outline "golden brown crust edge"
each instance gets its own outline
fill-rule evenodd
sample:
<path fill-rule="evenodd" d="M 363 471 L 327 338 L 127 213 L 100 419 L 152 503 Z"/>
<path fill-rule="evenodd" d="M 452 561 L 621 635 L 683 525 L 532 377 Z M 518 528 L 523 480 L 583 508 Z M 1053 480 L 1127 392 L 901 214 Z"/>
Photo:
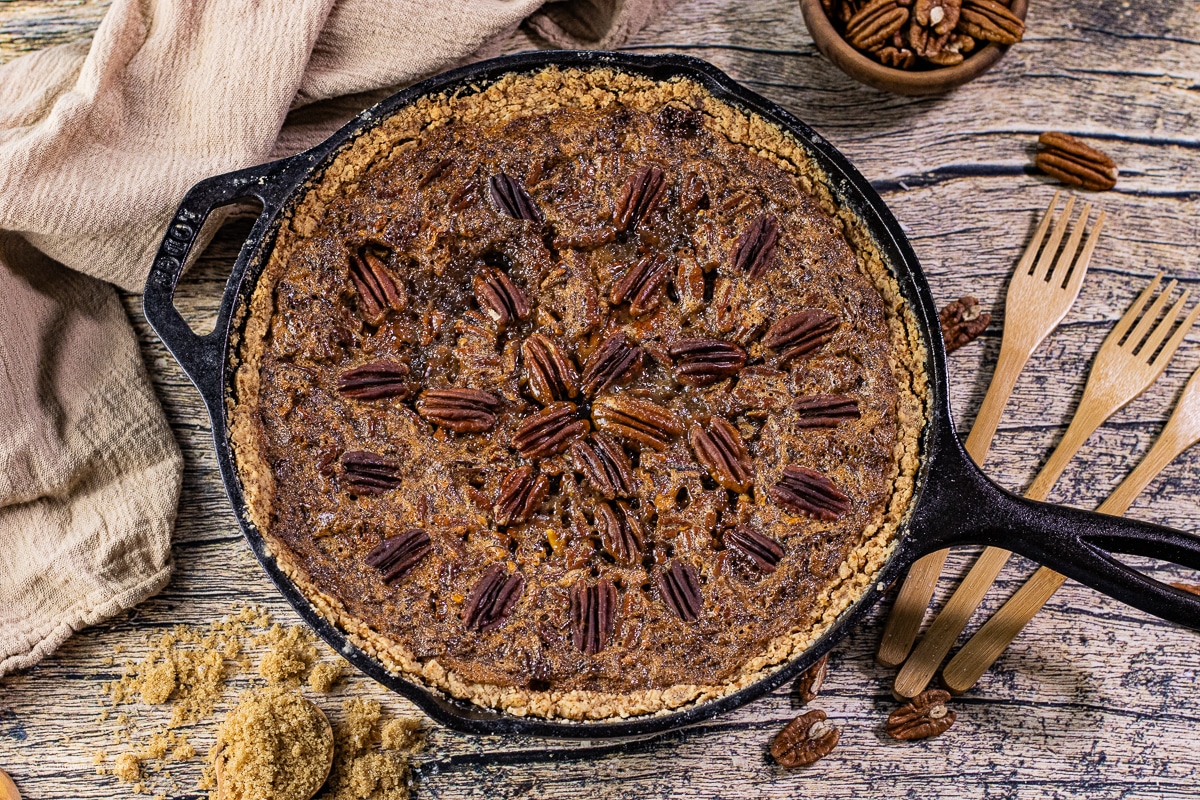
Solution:
<path fill-rule="evenodd" d="M 241 359 L 236 371 L 233 397 L 228 400 L 232 446 L 250 519 L 256 524 L 281 570 L 299 587 L 320 615 L 347 633 L 350 642 L 380 661 L 388 670 L 482 706 L 522 716 L 584 720 L 623 718 L 663 712 L 733 693 L 753 683 L 810 647 L 868 588 L 894 548 L 896 534 L 908 514 L 921 455 L 921 436 L 928 416 L 929 388 L 924 366 L 926 355 L 916 319 L 862 220 L 836 203 L 827 179 L 796 140 L 774 124 L 718 100 L 700 85 L 685 79 L 660 82 L 608 69 L 583 70 L 552 67 L 531 75 L 508 75 L 475 94 L 422 98 L 356 139 L 309 189 L 289 219 L 283 221 L 272 253 L 250 300 L 242 339 L 232 349 Z M 259 360 L 273 311 L 273 291 L 294 241 L 313 234 L 327 200 L 348 189 L 370 164 L 418 136 L 423 129 L 442 125 L 453 118 L 493 122 L 563 106 L 600 108 L 618 100 L 637 109 L 657 108 L 667 102 L 682 102 L 702 110 L 706 128 L 791 172 L 840 225 L 863 271 L 882 294 L 892 340 L 892 367 L 898 387 L 898 428 L 892 495 L 883 513 L 863 531 L 861 543 L 840 566 L 838 577 L 823 592 L 824 610 L 816 627 L 775 638 L 761 655 L 744 664 L 735 680 L 719 685 L 684 685 L 622 693 L 542 691 L 469 682 L 433 660 L 420 664 L 404 646 L 378 634 L 347 612 L 339 601 L 320 592 L 269 533 L 273 476 L 262 455 L 264 439 L 257 417 Z"/>

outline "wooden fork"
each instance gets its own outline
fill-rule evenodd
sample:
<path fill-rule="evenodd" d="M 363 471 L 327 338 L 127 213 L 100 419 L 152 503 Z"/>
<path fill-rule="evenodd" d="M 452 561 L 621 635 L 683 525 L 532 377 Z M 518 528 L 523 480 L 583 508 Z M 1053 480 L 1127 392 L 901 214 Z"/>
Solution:
<path fill-rule="evenodd" d="M 1104 222 L 1104 211 L 1099 213 L 1081 253 L 1075 258 L 1092 206 L 1085 204 L 1060 255 L 1059 247 L 1070 221 L 1075 199 L 1070 196 L 1055 224 L 1050 239 L 1046 240 L 1061 194 L 1056 192 L 1033 237 L 1021 258 L 1009 283 L 1006 300 L 1006 319 L 998 362 L 986 395 L 965 445 L 967 452 L 977 464 L 983 465 L 1003 411 L 1018 377 L 1032 353 L 1065 316 L 1076 298 Z M 893 667 L 905 662 L 916 637 L 943 567 L 948 551 L 941 550 L 923 557 L 912 566 L 901 587 L 887 623 L 877 656 L 878 663 Z"/>
<path fill-rule="evenodd" d="M 1186 289 L 1162 319 L 1158 319 L 1177 284 L 1172 280 L 1146 311 L 1146 304 L 1161 282 L 1160 272 L 1110 332 L 1097 354 L 1079 405 L 1064 437 L 1024 496 L 1035 500 L 1044 501 L 1066 465 L 1092 433 L 1111 415 L 1147 389 L 1162 372 L 1200 313 L 1200 304 L 1179 325 L 1175 325 L 1188 299 L 1189 293 Z M 899 697 L 913 697 L 924 689 L 1012 553 L 1001 548 L 987 547 L 952 595 L 920 643 L 898 673 L 893 690 Z"/>
<path fill-rule="evenodd" d="M 987 621 L 950 661 L 943 672 L 943 681 L 951 692 L 959 694 L 971 688 L 1064 582 L 1065 576 L 1043 566 Z M 1173 460 L 1200 440 L 1200 369 L 1191 377 L 1170 418 L 1150 451 L 1097 510 L 1102 513 L 1120 516 L 1124 514 L 1141 491 Z"/>

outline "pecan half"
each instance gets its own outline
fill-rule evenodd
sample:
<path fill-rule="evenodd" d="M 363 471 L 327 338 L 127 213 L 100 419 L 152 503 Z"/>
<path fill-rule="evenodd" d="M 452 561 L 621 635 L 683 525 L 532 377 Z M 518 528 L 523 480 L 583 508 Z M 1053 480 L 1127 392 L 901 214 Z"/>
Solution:
<path fill-rule="evenodd" d="M 792 405 L 796 419 L 794 424 L 798 427 L 836 427 L 840 422 L 859 418 L 860 414 L 857 399 L 844 395 L 814 395 L 797 399 Z"/>
<path fill-rule="evenodd" d="M 798 717 L 783 728 L 773 741 L 771 748 L 772 757 L 781 765 L 788 768 L 793 768 L 811 764 L 829 754 L 836 746 L 840 738 L 840 731 L 827 721 L 827 714 L 819 709 L 810 711 Z"/>
<path fill-rule="evenodd" d="M 901 7 L 897 0 L 872 0 L 859 9 L 847 22 L 844 35 L 847 41 L 858 50 L 871 51 L 879 47 L 900 30 L 909 17 L 909 9 Z"/>
<path fill-rule="evenodd" d="M 531 308 L 523 291 L 504 272 L 492 267 L 484 267 L 475 276 L 473 280 L 474 293 L 481 310 L 502 330 L 513 319 L 526 319 L 531 313 Z"/>
<path fill-rule="evenodd" d="M 504 564 L 495 564 L 488 568 L 475 586 L 465 606 L 463 616 L 464 623 L 467 628 L 487 632 L 499 627 L 511 612 L 518 601 L 524 588 L 525 580 L 520 572 L 508 574 Z"/>
<path fill-rule="evenodd" d="M 690 256 L 679 258 L 673 282 L 674 287 L 679 300 L 679 311 L 685 317 L 689 316 L 705 306 L 705 278 L 703 270 L 695 258 Z"/>
<path fill-rule="evenodd" d="M 943 66 L 950 66 L 964 60 L 961 52 L 949 49 L 952 34 L 938 35 L 930 29 L 913 24 L 908 30 L 908 43 L 915 53 L 930 62 Z"/>
<path fill-rule="evenodd" d="M 676 363 L 676 378 L 681 383 L 694 386 L 706 386 L 735 374 L 745 365 L 747 357 L 745 351 L 736 345 L 716 339 L 706 338 L 686 338 L 677 340 L 670 346 L 669 353 Z"/>
<path fill-rule="evenodd" d="M 612 635 L 614 626 L 617 595 L 614 585 L 606 578 L 601 578 L 592 586 L 581 580 L 572 585 L 570 592 L 570 622 L 573 645 L 588 656 L 602 652 Z"/>
<path fill-rule="evenodd" d="M 693 425 L 689 433 L 689 440 L 698 462 L 708 470 L 711 476 L 718 484 L 732 491 L 743 493 L 750 488 L 754 476 L 752 459 L 738 431 L 732 424 L 722 417 L 716 416 L 710 418 L 707 429 L 698 424 Z"/>
<path fill-rule="evenodd" d="M 600 536 L 602 548 L 619 563 L 627 566 L 635 564 L 644 551 L 644 537 L 642 528 L 636 517 L 625 503 L 617 501 L 615 508 L 608 503 L 600 502 L 595 507 L 595 523 Z"/>
<path fill-rule="evenodd" d="M 972 37 L 1005 45 L 1017 44 L 1024 37 L 1025 22 L 997 0 L 963 0 L 958 27 L 960 31 Z"/>
<path fill-rule="evenodd" d="M 724 537 L 725 545 L 736 550 L 749 558 L 759 571 L 769 574 L 775 571 L 784 554 L 784 547 L 774 539 L 745 525 L 741 525 L 725 532 Z"/>
<path fill-rule="evenodd" d="M 547 476 L 535 472 L 533 467 L 526 465 L 517 468 L 508 473 L 501 482 L 493 508 L 493 515 L 497 525 L 504 526 L 527 521 L 537 510 L 549 492 L 549 482 Z"/>
<path fill-rule="evenodd" d="M 643 351 L 641 346 L 632 342 L 623 332 L 617 332 L 604 341 L 585 362 L 582 377 L 582 387 L 585 393 L 593 396 L 628 376 L 634 375 L 641 369 L 643 358 Z"/>
<path fill-rule="evenodd" d="M 341 461 L 346 481 L 350 489 L 356 492 L 374 494 L 398 488 L 401 484 L 399 473 L 399 464 L 395 461 L 374 453 L 363 451 L 348 451 L 343 454 Z"/>
<path fill-rule="evenodd" d="M 982 311 L 979 302 L 976 298 L 968 296 L 950 303 L 939 312 L 939 318 L 947 354 L 969 343 L 979 336 L 986 328 L 990 322 L 991 316 L 989 312 Z"/>
<path fill-rule="evenodd" d="M 756 279 L 764 273 L 772 261 L 776 248 L 779 230 L 777 219 L 774 215 L 764 214 L 756 218 L 739 237 L 732 251 L 733 266 L 736 271 L 748 273 L 748 277 L 752 280 Z"/>
<path fill-rule="evenodd" d="M 634 491 L 632 466 L 624 450 L 618 442 L 609 435 L 598 431 L 591 436 L 589 440 L 578 440 L 573 443 L 570 449 L 574 466 L 578 471 L 582 472 L 594 490 L 607 499 L 612 500 L 619 496 L 631 496 Z"/>
<path fill-rule="evenodd" d="M 659 254 L 647 254 L 627 270 L 623 277 L 613 285 L 610 295 L 610 300 L 613 305 L 618 305 L 628 300 L 630 314 L 635 317 L 644 316 L 657 308 L 664 294 L 671 272 L 669 259 Z"/>
<path fill-rule="evenodd" d="M 794 688 L 797 697 L 804 703 L 808 703 L 816 698 L 827 676 L 828 660 L 828 652 L 806 670 L 796 681 Z"/>
<path fill-rule="evenodd" d="M 962 0 L 915 0 L 912 13 L 915 21 L 919 25 L 931 29 L 936 35 L 943 35 L 951 33 L 958 24 L 961 8 Z"/>
<path fill-rule="evenodd" d="M 793 465 L 786 466 L 778 483 L 768 489 L 769 496 L 777 503 L 791 510 L 819 520 L 828 521 L 836 520 L 850 509 L 850 500 L 835 484 L 822 474 L 813 470 Z"/>
<path fill-rule="evenodd" d="M 1076 137 L 1060 132 L 1046 132 L 1039 136 L 1039 143 L 1043 148 L 1035 157 L 1036 166 L 1047 174 L 1069 185 L 1092 191 L 1104 191 L 1114 187 L 1118 176 L 1118 170 L 1115 163 L 1108 155 L 1086 144 Z"/>
<path fill-rule="evenodd" d="M 709 205 L 709 197 L 706 183 L 702 177 L 695 172 L 690 172 L 685 178 L 680 193 L 680 209 L 684 214 L 689 214 L 699 209 L 706 209 Z"/>
<path fill-rule="evenodd" d="M 416 404 L 417 412 L 428 421 L 457 433 L 478 433 L 486 431 L 496 424 L 495 410 L 500 406 L 500 400 L 494 395 L 480 390 L 463 388 L 438 389 L 421 392 Z"/>
<path fill-rule="evenodd" d="M 453 164 L 453 160 L 449 158 L 444 158 L 432 166 L 424 175 L 418 183 L 418 188 L 424 188 L 439 177 Z"/>
<path fill-rule="evenodd" d="M 527 375 L 529 391 L 535 399 L 544 404 L 572 399 L 579 394 L 579 376 L 574 364 L 568 356 L 550 339 L 540 334 L 533 334 L 526 339 L 521 348 Z"/>
<path fill-rule="evenodd" d="M 839 318 L 830 312 L 819 309 L 806 309 L 780 319 L 769 328 L 761 340 L 765 347 L 781 352 L 780 362 L 784 363 L 814 351 L 829 341 L 839 324 Z"/>
<path fill-rule="evenodd" d="M 368 400 L 396 397 L 403 399 L 409 396 L 411 389 L 407 379 L 411 370 L 407 364 L 390 360 L 378 360 L 344 372 L 338 377 L 337 386 L 339 393 L 355 399 Z"/>
<path fill-rule="evenodd" d="M 573 440 L 587 433 L 590 427 L 587 421 L 579 417 L 575 404 L 568 402 L 559 402 L 549 404 L 539 412 L 529 417 L 519 426 L 512 439 L 512 444 L 524 458 L 542 458 L 557 454 L 568 448 Z"/>
<path fill-rule="evenodd" d="M 916 56 L 914 52 L 906 47 L 887 46 L 877 51 L 876 55 L 881 63 L 887 66 L 899 69 L 910 69 L 916 64 Z"/>
<path fill-rule="evenodd" d="M 938 689 L 931 689 L 919 694 L 890 714 L 885 727 L 886 732 L 895 739 L 904 740 L 916 740 L 934 737 L 946 731 L 956 721 L 956 713 L 947 706 L 951 696 L 948 692 Z"/>
<path fill-rule="evenodd" d="M 431 541 L 427 532 L 418 528 L 412 528 L 399 535 L 386 539 L 365 557 L 365 563 L 369 566 L 384 571 L 383 580 L 389 583 L 400 578 L 416 565 L 432 551 Z"/>
<path fill-rule="evenodd" d="M 667 188 L 664 174 L 661 169 L 655 166 L 643 166 L 627 179 L 618 197 L 615 209 L 616 228 L 620 233 L 634 229 L 639 222 L 655 210 L 664 196 Z"/>
<path fill-rule="evenodd" d="M 617 436 L 657 450 L 663 450 L 672 438 L 683 433 L 682 423 L 672 412 L 651 402 L 632 398 L 624 395 L 602 397 L 593 404 L 592 416 L 598 428 Z"/>
<path fill-rule="evenodd" d="M 381 324 L 389 310 L 402 311 L 407 307 L 407 296 L 402 284 L 398 285 L 389 274 L 383 259 L 375 246 L 365 245 L 355 253 L 350 255 L 350 267 L 349 274 L 358 296 L 358 309 L 360 314 L 368 324 L 377 325 Z"/>
<path fill-rule="evenodd" d="M 542 216 L 540 211 L 525 189 L 521 182 L 502 172 L 488 179 L 489 195 L 496 211 L 517 219 L 541 222 Z"/>
<path fill-rule="evenodd" d="M 658 588 L 663 601 L 679 618 L 687 622 L 696 622 L 703 608 L 698 577 L 695 569 L 689 564 L 674 559 L 657 577 Z"/>

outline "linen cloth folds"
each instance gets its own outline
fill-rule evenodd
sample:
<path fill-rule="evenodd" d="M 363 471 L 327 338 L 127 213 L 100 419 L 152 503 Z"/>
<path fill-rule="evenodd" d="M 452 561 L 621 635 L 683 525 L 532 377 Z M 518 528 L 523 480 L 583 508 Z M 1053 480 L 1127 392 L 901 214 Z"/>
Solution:
<path fill-rule="evenodd" d="M 132 606 L 161 589 L 171 575 L 170 541 L 182 475 L 182 459 L 146 374 L 133 330 L 113 286 L 140 291 L 167 222 L 187 189 L 207 176 L 264 162 L 317 143 L 374 97 L 317 103 L 402 85 L 460 63 L 493 54 L 520 24 L 555 46 L 609 48 L 623 42 L 670 0 L 401 0 L 113 0 L 92 42 L 57 46 L 0 65 L 0 675 L 35 664 L 77 630 Z"/>

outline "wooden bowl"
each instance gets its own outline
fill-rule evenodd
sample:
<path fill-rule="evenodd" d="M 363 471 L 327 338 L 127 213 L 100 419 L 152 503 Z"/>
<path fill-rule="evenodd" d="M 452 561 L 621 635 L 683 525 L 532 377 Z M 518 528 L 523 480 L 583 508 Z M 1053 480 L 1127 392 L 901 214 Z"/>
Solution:
<path fill-rule="evenodd" d="M 903 95 L 926 95 L 944 93 L 970 81 L 987 71 L 1005 54 L 1009 47 L 990 43 L 971 54 L 958 65 L 917 70 L 904 70 L 885 66 L 852 47 L 837 31 L 823 9 L 821 0 L 799 0 L 802 13 L 811 36 L 820 52 L 842 71 L 861 82 L 877 89 Z M 1028 6 L 1028 0 L 1012 0 L 1010 11 L 1024 21 Z"/>

